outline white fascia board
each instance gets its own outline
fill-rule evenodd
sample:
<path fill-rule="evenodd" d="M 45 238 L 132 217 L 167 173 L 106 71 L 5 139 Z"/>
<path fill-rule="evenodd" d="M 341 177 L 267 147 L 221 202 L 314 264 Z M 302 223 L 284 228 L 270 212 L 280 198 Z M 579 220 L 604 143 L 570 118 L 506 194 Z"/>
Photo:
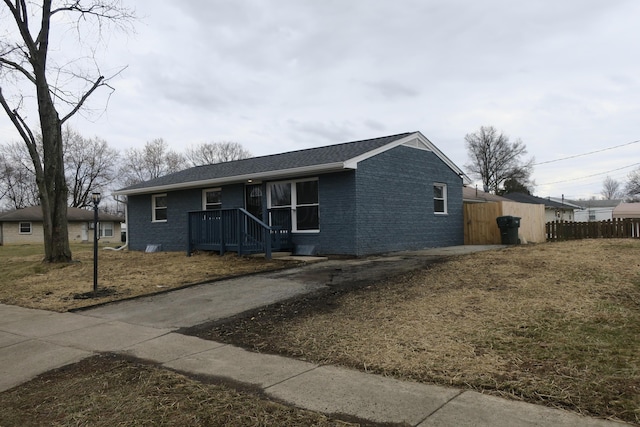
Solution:
<path fill-rule="evenodd" d="M 205 180 L 187 182 L 127 190 L 119 190 L 112 193 L 114 195 L 131 195 L 146 194 L 170 191 L 174 191 L 184 189 L 201 188 L 239 183 L 246 182 L 250 180 L 274 180 L 312 174 L 327 173 L 351 168 L 342 162 L 333 163 L 316 165 L 274 171 L 225 177 Z"/>
<path fill-rule="evenodd" d="M 463 185 L 469 185 L 473 182 L 469 177 L 420 132 L 415 132 L 406 137 L 390 143 L 377 149 L 368 152 L 361 155 L 345 161 L 345 167 L 348 167 L 352 169 L 357 169 L 357 164 L 362 161 L 401 145 L 407 145 L 416 148 L 416 146 L 410 143 L 417 141 L 423 146 L 422 149 L 433 152 L 437 156 L 449 167 L 463 179 Z"/>
<path fill-rule="evenodd" d="M 349 160 L 345 161 L 345 165 L 352 169 L 357 169 L 357 164 L 360 162 L 380 154 L 398 146 L 414 140 L 419 132 L 416 132 L 406 137 L 395 141 L 388 144 L 360 155 Z"/>

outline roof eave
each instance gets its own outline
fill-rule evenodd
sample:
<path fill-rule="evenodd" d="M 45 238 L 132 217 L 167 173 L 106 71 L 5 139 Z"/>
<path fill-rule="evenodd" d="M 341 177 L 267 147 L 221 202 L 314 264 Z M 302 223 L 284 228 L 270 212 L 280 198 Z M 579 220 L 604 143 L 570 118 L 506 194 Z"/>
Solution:
<path fill-rule="evenodd" d="M 125 189 L 114 191 L 112 195 L 125 195 L 123 196 L 146 194 L 195 188 L 200 188 L 246 182 L 250 180 L 258 181 L 261 180 L 272 180 L 289 178 L 295 176 L 333 172 L 348 169 L 355 169 L 354 167 L 348 166 L 343 162 L 330 163 L 294 168 L 233 176 L 203 180 L 141 188 L 128 190 Z"/>

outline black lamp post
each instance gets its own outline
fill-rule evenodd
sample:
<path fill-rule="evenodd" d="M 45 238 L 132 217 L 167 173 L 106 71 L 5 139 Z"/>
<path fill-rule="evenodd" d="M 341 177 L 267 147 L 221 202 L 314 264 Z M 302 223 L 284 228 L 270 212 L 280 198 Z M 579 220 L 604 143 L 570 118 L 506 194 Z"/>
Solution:
<path fill-rule="evenodd" d="M 94 257 L 93 255 L 94 262 L 93 283 L 93 287 L 94 297 L 98 296 L 97 295 L 98 283 L 98 242 L 99 238 L 98 229 L 98 206 L 101 200 L 101 193 L 97 192 L 93 192 L 91 198 L 93 203 L 94 209 Z"/>

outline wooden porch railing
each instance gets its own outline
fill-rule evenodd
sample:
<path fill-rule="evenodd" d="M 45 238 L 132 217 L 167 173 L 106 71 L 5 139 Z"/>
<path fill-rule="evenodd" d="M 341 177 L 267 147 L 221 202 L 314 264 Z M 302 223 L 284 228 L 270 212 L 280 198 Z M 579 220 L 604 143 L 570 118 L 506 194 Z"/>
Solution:
<path fill-rule="evenodd" d="M 223 209 L 188 212 L 188 244 L 187 253 L 189 257 L 194 250 L 201 250 L 218 251 L 221 255 L 228 251 L 233 251 L 241 255 L 257 253 L 264 253 L 267 259 L 271 258 L 272 252 L 291 248 L 291 234 L 290 230 L 281 226 L 269 226 L 244 209 L 239 208 L 235 209 Z"/>
<path fill-rule="evenodd" d="M 592 238 L 640 238 L 640 219 L 612 219 L 614 220 L 583 222 L 574 222 L 558 221 L 548 222 L 546 226 L 547 241 L 570 240 Z"/>

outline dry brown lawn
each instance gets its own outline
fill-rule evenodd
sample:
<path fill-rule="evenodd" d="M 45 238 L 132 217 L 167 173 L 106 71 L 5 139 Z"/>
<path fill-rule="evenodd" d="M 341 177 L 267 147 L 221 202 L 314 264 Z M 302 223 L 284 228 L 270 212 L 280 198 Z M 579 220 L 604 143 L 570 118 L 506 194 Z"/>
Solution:
<path fill-rule="evenodd" d="M 252 426 L 352 426 L 359 425 L 327 417 L 321 414 L 286 406 L 250 392 L 238 392 L 229 387 L 194 380 L 177 373 L 153 366 L 108 355 L 102 355 L 84 360 L 72 366 L 45 374 L 19 387 L 0 394 L 0 426 L 92 426 L 101 427 L 124 426 L 207 426 L 241 427 Z"/>
<path fill-rule="evenodd" d="M 222 256 L 204 253 L 188 257 L 182 252 L 167 252 L 147 253 L 136 251 L 114 251 L 100 250 L 98 257 L 98 287 L 101 295 L 96 298 L 91 297 L 93 286 L 93 250 L 91 245 L 76 245 L 72 247 L 74 262 L 69 264 L 42 264 L 43 248 L 36 245 L 9 245 L 0 247 L 0 303 L 47 310 L 62 311 L 143 295 L 151 294 L 181 287 L 189 284 L 263 271 L 278 269 L 291 265 L 292 261 L 273 260 L 269 261 L 263 258 L 239 257 L 231 253 Z"/>
<path fill-rule="evenodd" d="M 285 304 L 264 309 L 228 324 L 218 325 L 201 335 L 244 345 L 256 351 L 280 353 L 321 363 L 336 364 L 404 379 L 462 387 L 572 410 L 591 415 L 616 418 L 640 424 L 640 240 L 586 240 L 522 246 L 464 256 L 344 294 L 326 303 L 320 299 L 289 306 Z"/>
<path fill-rule="evenodd" d="M 326 293 L 277 304 L 198 332 L 200 336 L 242 345 L 257 351 L 278 353 L 421 382 L 444 384 L 577 411 L 585 414 L 640 423 L 640 240 L 588 240 L 523 246 L 453 258 L 432 267 L 343 292 L 331 289 Z M 153 425 L 198 424 L 224 425 L 232 418 L 237 425 L 336 425 L 338 421 L 321 418 L 297 418 L 307 416 L 286 408 L 279 409 L 253 395 L 246 396 L 222 389 L 212 389 L 165 371 L 121 361 L 103 365 L 105 359 L 91 359 L 89 363 L 43 377 L 1 395 L 0 425 L 23 419 L 32 425 L 67 425 L 89 419 L 96 425 L 111 425 L 111 415 L 122 411 L 124 424 L 137 424 L 136 411 Z M 233 272 L 282 267 L 277 261 L 204 255 L 188 258 L 183 254 L 101 253 L 101 284 L 118 287 L 115 296 L 122 297 L 234 273 L 215 263 L 234 265 Z M 19 305 L 64 310 L 87 301 L 74 299 L 74 295 L 91 289 L 91 253 L 74 250 L 79 263 L 62 268 L 43 265 L 27 248 L 15 247 L 8 251 L 0 247 L 0 301 Z M 219 410 L 222 418 L 210 418 Z"/>

